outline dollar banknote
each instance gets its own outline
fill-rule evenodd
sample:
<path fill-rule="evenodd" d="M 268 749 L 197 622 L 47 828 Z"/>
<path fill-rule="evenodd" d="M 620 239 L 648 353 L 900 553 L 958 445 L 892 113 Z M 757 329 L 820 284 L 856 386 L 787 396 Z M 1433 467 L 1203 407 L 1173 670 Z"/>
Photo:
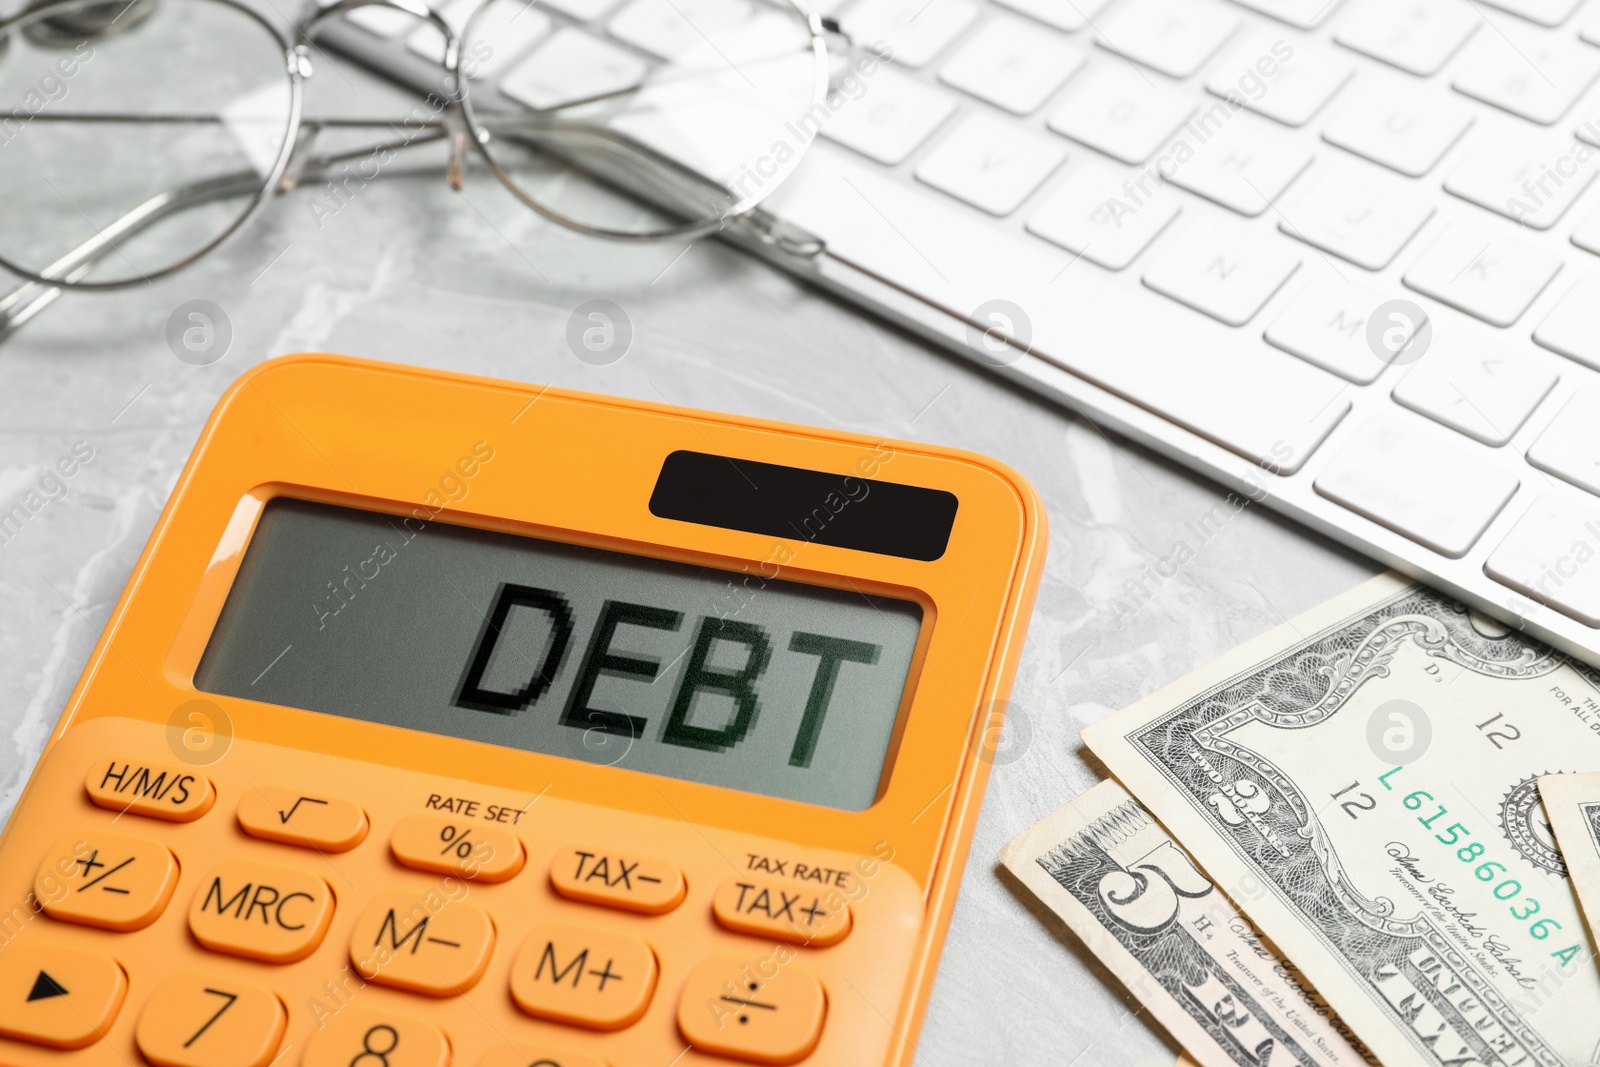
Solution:
<path fill-rule="evenodd" d="M 1256 884 L 1263 890 L 1246 905 L 1253 921 L 1292 960 L 1385 1067 L 1551 1067 L 1600 1063 L 1600 976 L 1564 863 L 1539 801 L 1538 779 L 1545 774 L 1600 770 L 1600 680 L 1594 672 L 1432 591 L 1386 575 L 1314 610 L 1083 732 L 1087 744 L 1228 894 Z"/>
<path fill-rule="evenodd" d="M 1544 809 L 1568 870 L 1575 891 L 1592 933 L 1600 923 L 1600 773 L 1551 775 L 1540 779 L 1540 789 Z M 1600 717 L 1600 700 L 1593 709 Z"/>
<path fill-rule="evenodd" d="M 1113 780 L 1098 784 L 1012 840 L 1000 853 L 1001 862 L 1070 927 L 1202 1067 L 1256 1067 L 1267 1063 L 1308 1067 L 1359 1067 L 1364 1058 L 1346 1029 L 1293 965 L 1284 960 L 1233 902 L 1220 892 L 1159 824 Z"/>

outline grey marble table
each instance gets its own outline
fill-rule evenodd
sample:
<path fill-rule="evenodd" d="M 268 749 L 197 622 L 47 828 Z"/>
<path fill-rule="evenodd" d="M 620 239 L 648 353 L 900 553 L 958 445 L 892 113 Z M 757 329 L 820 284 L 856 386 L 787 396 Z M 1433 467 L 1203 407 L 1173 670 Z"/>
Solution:
<path fill-rule="evenodd" d="M 1242 510 L 1167 579 L 1154 569 L 1224 495 L 1217 487 L 716 242 L 640 248 L 597 243 L 550 228 L 480 174 L 458 195 L 435 168 L 388 174 L 355 193 L 334 213 L 312 210 L 315 187 L 280 196 L 251 227 L 207 261 L 166 282 L 118 294 L 71 294 L 0 344 L 0 511 L 25 497 L 56 458 L 87 441 L 94 458 L 0 547 L 0 816 L 9 815 L 215 399 L 237 374 L 263 358 L 303 350 L 332 351 L 968 448 L 1000 458 L 1030 478 L 1046 502 L 1051 527 L 1049 559 L 1016 684 L 1013 715 L 989 788 L 916 1058 L 925 1067 L 996 1063 L 1125 1067 L 1170 1064 L 1176 1049 L 1066 930 L 998 873 L 994 855 L 1005 841 L 1102 775 L 1078 739 L 1082 727 L 1377 571 L 1377 566 L 1252 506 Z M 564 341 L 571 309 L 595 297 L 623 306 L 636 330 L 630 352 L 610 367 L 580 363 Z M 189 299 L 209 299 L 225 309 L 234 333 L 229 353 L 203 368 L 177 361 L 165 342 L 168 315 Z M 362 108 L 399 98 L 353 74 Z"/>

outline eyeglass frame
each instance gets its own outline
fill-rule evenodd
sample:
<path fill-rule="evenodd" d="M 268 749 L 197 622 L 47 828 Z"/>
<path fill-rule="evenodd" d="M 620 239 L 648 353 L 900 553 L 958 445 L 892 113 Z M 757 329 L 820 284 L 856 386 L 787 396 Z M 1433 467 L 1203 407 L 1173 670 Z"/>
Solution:
<path fill-rule="evenodd" d="M 106 229 L 123 226 L 130 230 L 165 206 L 157 201 L 187 193 L 204 200 L 207 185 L 242 180 L 237 172 L 154 194 L 38 272 L 14 263 L 0 249 L 0 268 L 24 280 L 23 285 L 0 298 L 0 333 L 22 324 L 67 289 L 90 292 L 123 290 L 169 277 L 210 254 L 253 219 L 270 197 L 292 190 L 312 163 L 327 166 L 383 148 L 401 148 L 448 139 L 451 143 L 447 179 L 459 190 L 465 167 L 465 148 L 469 142 L 499 181 L 526 206 L 551 221 L 584 235 L 608 239 L 642 241 L 697 239 L 743 222 L 761 242 L 809 259 L 823 251 L 822 242 L 785 235 L 768 219 L 758 218 L 760 204 L 770 190 L 718 218 L 697 220 L 648 232 L 621 231 L 588 225 L 547 206 L 525 192 L 489 152 L 487 131 L 473 110 L 467 81 L 461 78 L 461 40 L 445 19 L 421 0 L 340 0 L 294 23 L 292 40 L 262 14 L 239 0 L 204 0 L 240 12 L 266 32 L 284 53 L 290 96 L 282 146 L 266 174 L 255 173 L 250 184 L 259 186 L 237 218 L 207 243 L 177 261 L 136 277 L 107 281 L 72 279 L 71 273 L 99 260 L 105 246 L 116 247 Z M 304 114 L 304 81 L 314 75 L 310 55 L 315 34 L 326 23 L 365 6 L 403 11 L 436 29 L 444 40 L 444 104 L 453 115 L 438 121 L 436 134 L 393 145 L 377 145 L 320 159 L 303 157 L 322 129 L 391 126 L 393 121 L 307 119 Z M 804 21 L 819 73 L 813 101 L 820 104 L 828 90 L 827 40 L 830 35 L 847 39 L 835 22 L 814 12 L 804 0 L 783 0 Z M 90 6 L 97 0 L 50 0 L 0 21 L 0 41 L 9 42 L 11 34 L 66 10 Z M 648 147 L 610 131 L 602 132 L 669 167 L 688 169 Z M 465 37 L 490 4 L 487 0 L 475 10 L 462 31 Z M 125 11 L 144 0 L 128 0 Z"/>

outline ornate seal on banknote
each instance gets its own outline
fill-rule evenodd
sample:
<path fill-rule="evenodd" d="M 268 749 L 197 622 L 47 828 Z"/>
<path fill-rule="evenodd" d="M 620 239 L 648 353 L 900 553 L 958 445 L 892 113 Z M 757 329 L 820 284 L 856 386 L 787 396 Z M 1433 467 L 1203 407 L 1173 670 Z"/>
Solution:
<path fill-rule="evenodd" d="M 1556 844 L 1554 833 L 1546 819 L 1539 795 L 1539 775 L 1529 775 L 1512 787 L 1503 798 L 1499 811 L 1502 833 L 1515 850 L 1530 863 L 1563 878 L 1567 877 L 1567 867 Z"/>

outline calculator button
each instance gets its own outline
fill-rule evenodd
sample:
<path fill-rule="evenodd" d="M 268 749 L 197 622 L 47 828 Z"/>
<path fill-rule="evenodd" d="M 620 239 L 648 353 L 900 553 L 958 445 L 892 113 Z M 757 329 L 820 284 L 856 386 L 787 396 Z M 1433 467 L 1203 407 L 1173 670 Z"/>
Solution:
<path fill-rule="evenodd" d="M 367 906 L 353 929 L 350 946 L 350 960 L 362 977 L 382 985 L 434 996 L 459 995 L 476 984 L 483 974 L 493 950 L 496 931 L 488 915 L 474 906 L 446 899 L 434 891 L 425 896 L 401 891 L 391 891 L 381 894 Z"/>
<path fill-rule="evenodd" d="M 151 994 L 137 1024 L 135 1040 L 144 1058 L 159 1067 L 264 1067 L 276 1057 L 285 1030 L 286 1014 L 282 1002 L 268 989 L 231 979 L 181 973 L 165 979 Z"/>
<path fill-rule="evenodd" d="M 669 863 L 645 857 L 572 847 L 558 851 L 552 860 L 550 874 L 552 885 L 559 894 L 570 899 L 647 914 L 663 914 L 677 907 L 686 895 L 686 884 L 681 870 Z"/>
<path fill-rule="evenodd" d="M 753 959 L 733 955 L 708 958 L 697 965 L 686 980 L 677 1013 L 678 1027 L 684 1038 L 701 1051 L 767 1064 L 789 1064 L 804 1058 L 813 1050 L 819 1038 L 826 1011 L 826 997 L 820 981 L 793 963 L 760 969 Z M 776 969 L 775 975 L 765 977 L 764 969 Z"/>
<path fill-rule="evenodd" d="M 178 866 L 170 850 L 152 839 L 92 831 L 61 838 L 52 848 L 38 870 L 33 889 L 44 911 L 55 919 L 117 931 L 139 930 L 154 921 L 166 907 L 178 880 Z"/>
<path fill-rule="evenodd" d="M 209 779 L 189 769 L 139 761 L 123 761 L 112 758 L 95 764 L 86 776 L 86 789 L 90 800 L 100 808 L 177 822 L 187 822 L 198 818 L 210 810 L 216 799 L 215 791 Z"/>
<path fill-rule="evenodd" d="M 240 799 L 237 816 L 241 829 L 251 837 L 328 852 L 342 852 L 353 848 L 365 838 L 369 828 L 366 814 L 360 806 L 345 800 L 304 794 L 298 790 L 271 786 L 252 786 Z"/>
<path fill-rule="evenodd" d="M 637 938 L 569 924 L 548 923 L 535 927 L 518 952 L 511 971 L 511 994 L 521 1010 L 536 1017 L 602 1030 L 618 1029 L 634 1023 L 644 1012 L 654 991 L 658 967 L 652 948 Z"/>
<path fill-rule="evenodd" d="M 591 1057 L 544 1046 L 502 1046 L 487 1053 L 477 1061 L 476 1067 L 608 1067 L 605 1063 Z"/>
<path fill-rule="evenodd" d="M 779 881 L 735 876 L 722 883 L 713 897 L 713 911 L 719 923 L 733 931 L 818 947 L 835 945 L 848 934 L 853 923 L 849 904 L 836 892 L 823 892 Z"/>
<path fill-rule="evenodd" d="M 189 928 L 198 942 L 213 951 L 275 963 L 290 963 L 307 957 L 320 943 L 330 923 L 335 904 L 328 886 L 321 878 L 293 869 L 250 861 L 232 860 L 211 869 L 199 883 L 188 913 Z"/>
<path fill-rule="evenodd" d="M 481 826 L 464 819 L 419 814 L 406 817 L 396 824 L 391 837 L 391 850 L 396 860 L 407 867 L 436 873 L 449 874 L 486 883 L 505 881 L 520 871 L 525 859 L 520 841 L 510 832 L 491 826 Z"/>
<path fill-rule="evenodd" d="M 36 942 L 13 944 L 0 957 L 0 1035 L 60 1049 L 81 1049 L 99 1040 L 120 1009 L 127 990 L 127 980 L 120 966 L 107 956 Z"/>
<path fill-rule="evenodd" d="M 301 1061 L 301 1067 L 414 1067 L 448 1067 L 450 1060 L 450 1043 L 442 1030 L 411 1015 L 347 1007 L 321 1021 L 321 1028 L 312 1035 Z"/>

